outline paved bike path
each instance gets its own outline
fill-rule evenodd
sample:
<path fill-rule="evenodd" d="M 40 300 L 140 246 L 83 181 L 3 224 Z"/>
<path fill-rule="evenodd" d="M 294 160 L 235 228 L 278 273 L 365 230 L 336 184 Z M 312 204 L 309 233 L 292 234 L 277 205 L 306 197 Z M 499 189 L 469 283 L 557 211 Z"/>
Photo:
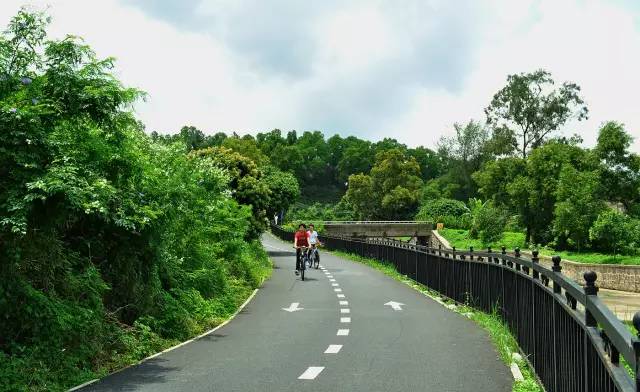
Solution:
<path fill-rule="evenodd" d="M 293 275 L 294 255 L 292 246 L 265 234 L 263 242 L 274 263 L 273 274 L 249 304 L 229 323 L 211 334 L 135 366 L 114 374 L 81 390 L 86 391 L 399 391 L 465 391 L 492 392 L 511 391 L 512 378 L 508 369 L 499 359 L 486 333 L 465 317 L 449 311 L 420 293 L 368 267 L 322 252 L 321 264 L 327 270 L 310 270 L 304 283 Z M 291 308 L 292 302 L 304 309 L 289 313 L 281 308 Z M 393 310 L 388 301 L 402 302 L 401 310 Z"/>

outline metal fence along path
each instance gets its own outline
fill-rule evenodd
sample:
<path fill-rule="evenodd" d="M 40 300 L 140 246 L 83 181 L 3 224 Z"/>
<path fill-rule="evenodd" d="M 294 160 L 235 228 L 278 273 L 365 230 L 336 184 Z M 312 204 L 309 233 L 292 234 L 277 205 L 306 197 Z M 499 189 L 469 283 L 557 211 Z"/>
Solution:
<path fill-rule="evenodd" d="M 537 251 L 531 259 L 521 257 L 518 248 L 512 257 L 504 248 L 499 252 L 488 251 L 450 251 L 384 240 L 366 240 L 343 237 L 320 236 L 327 249 L 343 251 L 393 264 L 398 272 L 456 301 L 489 313 L 496 310 L 509 327 L 526 357 L 549 392 L 585 392 L 640 391 L 639 367 L 640 363 L 640 341 L 598 298 L 597 277 L 594 272 L 584 273 L 585 285 L 581 287 L 561 273 L 561 259 L 555 255 L 552 270 L 538 264 Z M 283 240 L 293 241 L 293 233 L 272 225 L 272 233 Z M 635 314 L 633 321 L 636 329 L 640 330 L 640 312 Z"/>

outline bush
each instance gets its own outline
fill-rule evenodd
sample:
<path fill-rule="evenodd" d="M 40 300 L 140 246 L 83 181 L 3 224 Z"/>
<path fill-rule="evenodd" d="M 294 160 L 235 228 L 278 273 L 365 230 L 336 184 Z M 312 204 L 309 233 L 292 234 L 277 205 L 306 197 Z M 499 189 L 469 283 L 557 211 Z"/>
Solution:
<path fill-rule="evenodd" d="M 0 272 L 0 390 L 62 390 L 95 377 L 198 333 L 228 316 L 261 281 L 270 264 L 259 243 L 244 240 L 251 227 L 252 209 L 233 197 L 229 171 L 216 157 L 205 159 L 186 155 L 184 142 L 167 143 L 155 142 L 147 136 L 129 108 L 142 93 L 125 87 L 111 75 L 112 60 L 98 60 L 90 48 L 73 35 L 57 42 L 45 40 L 46 16 L 21 10 L 6 32 L 0 34 L 0 64 L 7 64 L 12 57 L 21 59 L 0 77 Z"/>
<path fill-rule="evenodd" d="M 470 212 L 469 208 L 461 201 L 450 199 L 436 199 L 434 200 L 430 200 L 424 203 L 415 217 L 416 220 L 428 221 L 435 224 L 442 223 L 447 227 L 452 228 L 463 228 L 468 229 L 470 225 L 470 219 L 468 215 Z"/>
<path fill-rule="evenodd" d="M 608 209 L 599 214 L 589 231 L 589 237 L 597 249 L 607 252 L 631 254 L 635 253 L 640 245 L 640 220 L 634 219 L 624 214 L 614 210 Z"/>
<path fill-rule="evenodd" d="M 484 245 L 494 243 L 502 238 L 508 218 L 504 211 L 490 202 L 485 202 L 485 203 L 475 207 L 473 210 L 473 220 L 472 227 L 470 231 L 470 236 L 473 238 L 479 238 Z"/>

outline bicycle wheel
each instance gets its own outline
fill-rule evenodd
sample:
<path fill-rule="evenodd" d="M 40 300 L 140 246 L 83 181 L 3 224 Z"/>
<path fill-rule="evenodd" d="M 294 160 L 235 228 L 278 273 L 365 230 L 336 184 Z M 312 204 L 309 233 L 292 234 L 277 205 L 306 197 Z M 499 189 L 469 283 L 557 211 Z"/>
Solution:
<path fill-rule="evenodd" d="M 319 262 L 320 256 L 319 258 L 319 253 L 316 249 L 313 254 L 313 262 L 315 269 L 318 269 L 319 267 Z"/>
<path fill-rule="evenodd" d="M 305 279 L 306 262 L 307 261 L 303 259 L 302 263 L 302 267 L 300 271 L 301 279 L 303 282 Z"/>

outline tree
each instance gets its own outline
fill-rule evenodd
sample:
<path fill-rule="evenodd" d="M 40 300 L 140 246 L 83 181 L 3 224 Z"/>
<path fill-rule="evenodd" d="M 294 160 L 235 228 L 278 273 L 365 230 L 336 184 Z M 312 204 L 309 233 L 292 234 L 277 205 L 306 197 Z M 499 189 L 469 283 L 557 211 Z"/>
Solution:
<path fill-rule="evenodd" d="M 614 122 L 608 122 L 600 129 L 595 154 L 600 161 L 603 167 L 601 179 L 605 192 L 605 196 L 608 201 L 622 204 L 626 210 L 631 210 L 635 204 L 640 203 L 640 156 L 629 152 L 629 148 L 633 139 L 624 129 L 624 125 Z"/>
<path fill-rule="evenodd" d="M 337 175 L 337 180 L 339 184 L 344 184 L 352 174 L 367 173 L 371 170 L 375 160 L 375 156 L 373 153 L 371 143 L 354 137 L 350 137 L 345 140 L 344 151 L 336 167 Z"/>
<path fill-rule="evenodd" d="M 579 251 L 586 246 L 589 239 L 589 230 L 605 206 L 600 198 L 601 194 L 600 174 L 596 171 L 579 171 L 571 165 L 565 164 L 562 168 L 556 193 L 557 200 L 554 210 L 554 231 L 557 236 L 557 244 L 561 247 L 566 244 L 571 247 L 576 247 Z"/>
<path fill-rule="evenodd" d="M 221 145 L 251 159 L 259 166 L 265 166 L 269 163 L 269 159 L 259 148 L 254 138 L 252 137 L 243 137 L 241 138 L 236 135 L 235 137 L 228 137 L 223 140 Z"/>
<path fill-rule="evenodd" d="M 193 126 L 183 126 L 180 131 L 179 134 L 185 145 L 186 145 L 187 151 L 190 151 L 206 147 L 205 146 L 205 142 L 206 138 L 203 132 L 197 128 Z"/>
<path fill-rule="evenodd" d="M 272 196 L 269 186 L 263 179 L 264 173 L 257 164 L 252 159 L 230 149 L 225 147 L 211 147 L 194 151 L 190 154 L 194 158 L 205 160 L 207 163 L 225 170 L 228 174 L 230 178 L 229 184 L 233 198 L 239 203 L 250 207 L 252 211 L 251 229 L 248 231 L 247 239 L 256 239 L 266 228 L 267 209 Z M 290 191 L 295 194 L 295 190 Z"/>
<path fill-rule="evenodd" d="M 257 133 L 256 139 L 258 146 L 265 155 L 269 156 L 274 151 L 276 147 L 286 145 L 286 140 L 282 137 L 282 133 L 280 129 L 275 129 L 271 131 L 266 133 Z"/>
<path fill-rule="evenodd" d="M 487 129 L 477 122 L 471 120 L 464 126 L 458 123 L 454 124 L 455 134 L 453 137 L 442 137 L 439 143 L 439 154 L 447 159 L 449 164 L 448 171 L 449 180 L 460 184 L 460 190 L 457 198 L 465 200 L 475 196 L 477 192 L 477 188 L 475 183 L 472 178 L 472 174 L 479 170 L 484 162 L 489 159 L 486 148 L 486 144 L 489 139 L 489 133 Z"/>
<path fill-rule="evenodd" d="M 434 151 L 428 148 L 421 146 L 416 148 L 407 150 L 407 155 L 415 158 L 420 166 L 422 180 L 427 181 L 436 178 L 443 174 L 444 170 L 444 163 L 442 157 Z"/>
<path fill-rule="evenodd" d="M 298 182 L 295 176 L 291 173 L 287 172 L 283 172 L 272 166 L 268 166 L 265 170 L 264 182 L 268 187 L 270 191 L 270 196 L 267 208 L 267 214 L 270 219 L 276 213 L 288 210 L 291 205 L 297 200 L 300 195 L 300 191 Z"/>
<path fill-rule="evenodd" d="M 613 209 L 608 208 L 599 214 L 589 231 L 589 239 L 593 242 L 597 249 L 607 252 L 612 252 L 616 255 L 618 252 L 633 253 L 640 245 L 640 221 L 632 218 L 624 214 Z"/>
<path fill-rule="evenodd" d="M 355 174 L 348 177 L 348 188 L 344 198 L 346 202 L 352 206 L 358 219 L 363 220 L 372 218 L 375 214 L 375 212 L 379 205 L 379 200 L 375 197 L 373 179 L 369 175 L 363 174 Z"/>
<path fill-rule="evenodd" d="M 531 150 L 541 146 L 549 135 L 558 129 L 573 117 L 579 120 L 587 118 L 588 110 L 579 94 L 581 89 L 577 84 L 566 82 L 558 89 L 553 89 L 554 82 L 549 72 L 543 70 L 539 70 L 532 73 L 524 73 L 508 76 L 506 86 L 495 94 L 490 104 L 485 110 L 487 121 L 500 136 L 503 141 L 511 142 L 516 151 L 525 159 Z"/>
<path fill-rule="evenodd" d="M 552 230 L 554 217 L 554 210 L 557 199 L 557 191 L 560 172 L 565 164 L 583 170 L 592 170 L 596 169 L 583 149 L 577 146 L 561 143 L 557 141 L 550 141 L 541 147 L 536 149 L 525 159 L 517 157 L 508 157 L 489 162 L 479 171 L 472 176 L 480 187 L 479 191 L 482 196 L 518 215 L 520 222 L 526 229 L 526 242 L 546 243 L 552 240 L 555 234 Z"/>
<path fill-rule="evenodd" d="M 399 149 L 391 149 L 377 153 L 376 162 L 369 175 L 362 174 L 350 175 L 346 201 L 350 203 L 361 218 L 368 219 L 405 219 L 413 216 L 418 206 L 420 197 L 420 191 L 423 184 L 420 178 L 420 167 L 414 158 L 408 157 Z"/>

